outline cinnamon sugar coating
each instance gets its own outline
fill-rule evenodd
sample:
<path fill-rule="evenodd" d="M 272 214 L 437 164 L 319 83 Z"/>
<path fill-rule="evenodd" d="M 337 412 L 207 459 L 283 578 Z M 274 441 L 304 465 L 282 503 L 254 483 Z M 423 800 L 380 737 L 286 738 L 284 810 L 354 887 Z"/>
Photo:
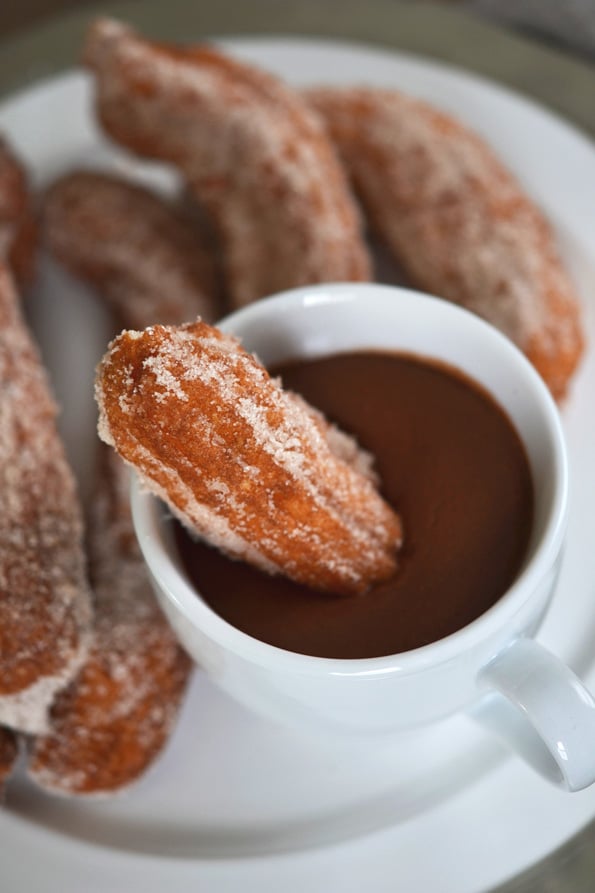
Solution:
<path fill-rule="evenodd" d="M 99 434 L 127 461 L 133 465 L 149 489 L 161 497 L 189 528 L 223 551 L 271 573 L 280 573 L 318 589 L 354 594 L 393 574 L 401 538 L 400 519 L 375 491 L 364 456 L 360 469 L 355 446 L 345 461 L 345 442 L 327 436 L 326 424 L 299 399 L 283 391 L 254 356 L 243 350 L 236 340 L 200 321 L 179 327 L 154 326 L 143 332 L 125 332 L 113 341 L 97 372 L 96 398 L 100 408 Z"/>
<path fill-rule="evenodd" d="M 140 777 L 158 756 L 170 737 L 191 670 L 191 661 L 178 644 L 173 632 L 157 604 L 135 536 L 130 515 L 128 469 L 114 453 L 103 448 L 96 494 L 89 517 L 88 546 L 91 580 L 95 595 L 95 619 L 89 656 L 74 681 L 57 696 L 51 711 L 51 728 L 48 735 L 33 739 L 27 771 L 35 782 L 49 791 L 66 795 L 91 795 L 108 794 L 128 786 Z"/>
<path fill-rule="evenodd" d="M 118 22 L 102 19 L 90 27 L 83 58 L 95 77 L 97 113 L 103 128 L 115 141 L 144 157 L 171 162 L 182 172 L 200 202 L 212 216 L 221 238 L 225 274 L 232 303 L 238 306 L 287 288 L 317 282 L 369 279 L 370 263 L 360 232 L 360 220 L 344 174 L 318 118 L 296 93 L 272 76 L 206 47 L 181 48 L 149 42 Z"/>
<path fill-rule="evenodd" d="M 418 287 L 460 304 L 486 319 L 512 339 L 534 364 L 556 397 L 563 396 L 584 348 L 577 296 L 559 258 L 553 233 L 543 215 L 483 141 L 463 125 L 425 103 L 393 90 L 374 88 L 337 89 L 321 88 L 308 91 L 306 96 L 325 121 L 373 227 Z"/>
<path fill-rule="evenodd" d="M 19 753 L 18 740 L 16 735 L 9 729 L 0 727 L 0 804 L 2 801 L 2 797 L 5 785 L 11 774 L 18 758 Z"/>
<path fill-rule="evenodd" d="M 36 732 L 45 729 L 47 709 L 55 694 L 72 678 L 84 656 L 91 616 L 82 539 L 82 518 L 75 485 L 55 423 L 56 410 L 40 357 L 20 314 L 17 296 L 8 272 L 0 268 L 0 723 L 24 731 Z"/>
<path fill-rule="evenodd" d="M 193 225 L 169 203 L 146 189 L 111 175 L 82 171 L 68 174 L 52 184 L 45 196 L 43 212 L 43 233 L 50 252 L 74 274 L 96 288 L 127 326 L 142 327 L 155 322 L 176 324 L 201 316 L 212 321 L 220 315 L 219 285 L 208 242 L 197 225 Z"/>
<path fill-rule="evenodd" d="M 35 253 L 37 245 L 37 226 L 26 172 L 23 165 L 6 141 L 0 137 L 0 262 L 10 267 L 14 276 L 21 287 L 27 285 L 33 277 L 35 265 Z"/>

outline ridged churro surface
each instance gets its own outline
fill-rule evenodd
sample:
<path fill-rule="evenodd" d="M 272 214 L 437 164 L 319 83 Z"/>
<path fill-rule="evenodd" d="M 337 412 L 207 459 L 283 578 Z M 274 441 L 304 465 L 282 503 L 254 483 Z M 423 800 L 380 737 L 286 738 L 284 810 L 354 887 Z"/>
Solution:
<path fill-rule="evenodd" d="M 362 591 L 395 572 L 397 551 L 401 538 L 400 520 L 373 488 L 366 459 L 345 451 L 345 441 L 328 435 L 326 422 L 269 376 L 263 366 L 234 339 L 201 322 L 180 327 L 153 326 L 143 332 L 124 331 L 112 344 L 97 372 L 96 395 L 100 410 L 99 435 L 136 468 L 149 488 L 163 498 L 189 527 L 223 551 L 272 573 L 281 573 L 315 588 L 347 593 Z"/>
<path fill-rule="evenodd" d="M 341 166 L 318 118 L 297 93 L 271 75 L 205 46 L 183 48 L 150 42 L 118 22 L 101 19 L 90 28 L 83 57 L 95 80 L 97 116 L 108 136 L 140 156 L 175 164 L 216 224 L 222 243 L 222 255 L 231 302 L 238 306 L 290 287 L 317 282 L 369 279 L 371 266 L 361 234 L 359 216 Z"/>
<path fill-rule="evenodd" d="M 130 515 L 128 470 L 113 452 L 103 448 L 95 496 L 89 516 L 88 547 L 90 573 L 95 599 L 95 618 L 88 658 L 71 684 L 57 696 L 50 713 L 51 725 L 49 734 L 34 739 L 27 770 L 35 782 L 50 791 L 67 795 L 91 795 L 108 794 L 129 786 L 143 774 L 163 749 L 173 729 L 192 666 L 157 604 L 135 536 Z"/>
<path fill-rule="evenodd" d="M 71 173 L 54 182 L 47 192 L 44 200 L 43 231 L 45 241 L 53 255 L 73 273 L 95 288 L 127 326 L 143 327 L 151 323 L 177 324 L 195 319 L 199 315 L 213 322 L 220 314 L 219 285 L 210 245 L 198 225 L 189 221 L 173 204 L 142 187 L 108 174 L 81 171 Z"/>
<path fill-rule="evenodd" d="M 82 517 L 75 484 L 56 426 L 56 409 L 39 355 L 21 315 L 17 295 L 8 272 L 0 268 L 0 724 L 32 732 L 45 729 L 47 709 L 57 691 L 69 681 L 84 658 L 91 615 L 83 545 Z"/>
<path fill-rule="evenodd" d="M 554 236 L 544 216 L 482 139 L 451 117 L 425 103 L 394 90 L 374 88 L 321 88 L 309 91 L 306 96 L 325 121 L 373 227 L 417 287 L 460 304 L 482 316 L 510 337 L 535 365 L 556 397 L 562 397 L 584 349 L 578 300 L 558 254 Z"/>

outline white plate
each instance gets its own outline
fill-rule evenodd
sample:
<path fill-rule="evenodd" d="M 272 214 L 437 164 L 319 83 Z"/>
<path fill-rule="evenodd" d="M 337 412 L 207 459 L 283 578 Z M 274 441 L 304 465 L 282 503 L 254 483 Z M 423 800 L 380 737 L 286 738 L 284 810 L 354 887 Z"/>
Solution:
<path fill-rule="evenodd" d="M 358 744 L 303 739 L 248 715 L 197 674 L 176 732 L 164 758 L 134 790 L 118 799 L 83 803 L 46 797 L 19 778 L 0 817 L 2 889 L 70 893 L 81 890 L 144 893 L 198 890 L 237 891 L 396 890 L 477 893 L 513 875 L 545 855 L 595 817 L 595 789 L 568 796 L 550 787 L 462 717 L 373 750 Z M 486 136 L 551 216 L 559 232 L 563 252 L 585 299 L 585 322 L 590 342 L 595 342 L 595 315 L 590 293 L 595 281 L 595 151 L 591 144 L 571 127 L 528 101 L 467 74 L 413 58 L 354 45 L 306 40 L 226 40 L 227 47 L 298 84 L 363 82 L 403 87 L 458 115 Z M 595 492 L 593 390 L 595 386 L 595 352 L 589 351 L 563 413 L 573 472 L 572 517 L 565 566 L 553 606 L 540 638 L 594 685 L 595 681 L 595 551 L 590 540 Z M 64 409 L 62 427 L 84 489 L 86 457 L 92 447 L 94 411 L 90 395 L 94 363 L 109 337 L 109 324 L 93 297 L 46 263 L 41 286 L 31 300 L 30 312 Z M 72 165 L 123 166 L 133 174 L 165 184 L 169 178 L 157 169 L 132 164 L 102 144 L 88 113 L 88 83 L 80 73 L 70 73 L 23 92 L 0 107 L 0 125 L 26 159 L 39 184 Z"/>

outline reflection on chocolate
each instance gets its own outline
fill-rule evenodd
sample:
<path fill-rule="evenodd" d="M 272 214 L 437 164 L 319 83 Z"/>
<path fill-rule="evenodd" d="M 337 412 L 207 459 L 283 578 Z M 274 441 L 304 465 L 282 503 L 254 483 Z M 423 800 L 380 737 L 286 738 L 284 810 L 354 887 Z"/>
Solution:
<path fill-rule="evenodd" d="M 274 370 L 286 387 L 299 392 L 376 456 L 384 496 L 403 515 L 405 542 L 397 577 L 362 596 L 348 598 L 317 593 L 278 577 L 270 577 L 227 558 L 207 546 L 194 542 L 178 524 L 175 533 L 184 568 L 208 605 L 231 624 L 254 637 L 290 651 L 335 658 L 365 658 L 401 652 L 427 644 L 456 631 L 482 614 L 504 593 L 518 572 L 527 548 L 533 514 L 533 488 L 525 450 L 509 420 L 489 396 L 459 373 L 438 365 L 397 354 L 362 352 L 288 363 Z"/>

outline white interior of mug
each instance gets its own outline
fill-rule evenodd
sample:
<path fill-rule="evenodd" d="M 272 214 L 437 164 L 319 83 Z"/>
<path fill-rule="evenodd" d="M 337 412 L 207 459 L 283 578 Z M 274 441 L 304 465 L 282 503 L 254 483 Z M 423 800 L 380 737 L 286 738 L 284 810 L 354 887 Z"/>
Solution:
<path fill-rule="evenodd" d="M 267 366 L 283 361 L 367 349 L 409 353 L 451 364 L 489 391 L 511 419 L 526 446 L 535 487 L 534 523 L 526 560 L 513 586 L 494 606 L 469 625 L 436 643 L 399 655 L 399 670 L 406 671 L 448 659 L 482 637 L 482 627 L 504 621 L 530 597 L 560 549 L 565 529 L 568 480 L 565 446 L 557 408 L 539 375 L 509 340 L 474 315 L 446 302 L 403 288 L 361 283 L 309 286 L 256 302 L 221 321 L 222 330 L 239 336 L 245 348 L 257 354 Z M 232 627 L 209 608 L 188 582 L 168 531 L 167 513 L 135 484 L 133 488 L 133 512 L 137 533 L 147 562 L 160 587 L 190 623 L 252 661 L 285 665 L 303 672 L 329 671 L 344 672 L 382 671 L 395 662 L 393 657 L 346 660 L 319 658 L 287 652 L 259 641 Z"/>

